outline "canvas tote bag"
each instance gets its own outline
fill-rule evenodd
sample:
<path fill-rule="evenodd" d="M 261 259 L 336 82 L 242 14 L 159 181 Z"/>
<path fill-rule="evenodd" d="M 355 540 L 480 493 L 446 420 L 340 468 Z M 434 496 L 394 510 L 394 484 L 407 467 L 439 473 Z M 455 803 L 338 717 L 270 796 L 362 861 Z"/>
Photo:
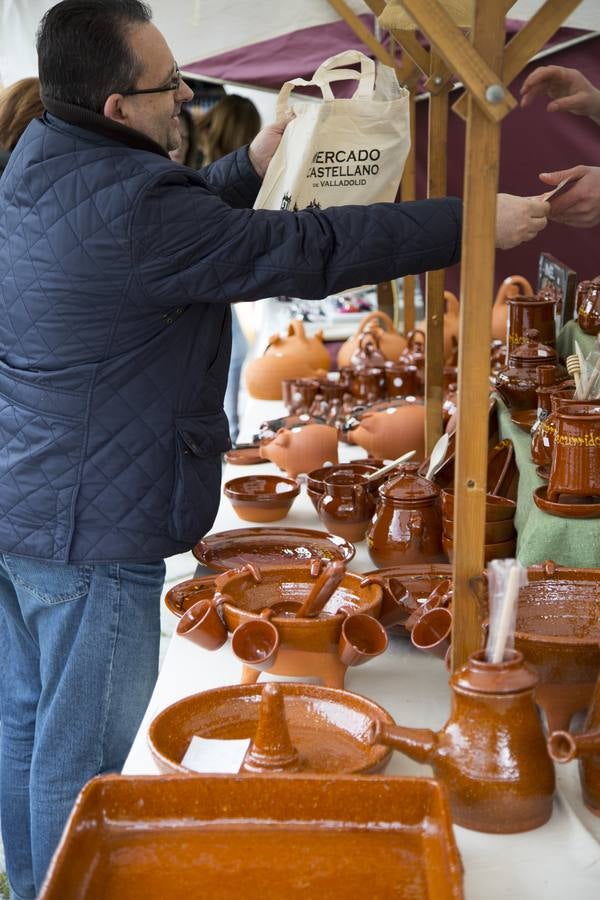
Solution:
<path fill-rule="evenodd" d="M 282 117 L 289 105 L 293 88 L 303 85 L 314 85 L 321 89 L 323 99 L 294 106 L 295 117 L 288 125 L 268 168 L 254 208 L 299 210 L 312 207 L 323 208 L 345 204 L 367 204 L 395 199 L 410 145 L 409 92 L 399 85 L 394 70 L 379 64 L 376 79 L 374 62 L 359 51 L 345 51 L 324 61 L 310 81 L 299 78 L 286 82 L 282 87 L 277 99 L 277 118 Z M 332 81 L 354 78 L 358 84 L 351 99 L 335 99 L 330 86 Z M 355 63 L 360 63 L 360 70 L 342 68 Z"/>

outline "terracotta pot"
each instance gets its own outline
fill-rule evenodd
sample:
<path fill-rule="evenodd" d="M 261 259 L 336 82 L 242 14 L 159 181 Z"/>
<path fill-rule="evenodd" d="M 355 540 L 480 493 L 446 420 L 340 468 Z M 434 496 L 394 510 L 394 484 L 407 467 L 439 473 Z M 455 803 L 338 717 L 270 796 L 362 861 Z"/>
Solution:
<path fill-rule="evenodd" d="M 293 379 L 317 376 L 323 370 L 318 370 L 312 365 L 307 357 L 298 355 L 263 355 L 247 363 L 244 370 L 246 385 L 249 394 L 256 399 L 269 400 L 282 400 L 282 380 L 287 379 Z"/>
<path fill-rule="evenodd" d="M 496 389 L 506 404 L 511 409 L 536 409 L 538 382 L 537 369 L 542 365 L 555 365 L 556 382 L 564 380 L 567 376 L 566 370 L 559 366 L 556 352 L 549 346 L 541 343 L 538 339 L 538 332 L 533 329 L 527 332 L 525 343 L 515 347 L 509 354 L 508 364 L 497 371 L 495 377 Z"/>
<path fill-rule="evenodd" d="M 300 491 L 300 483 L 292 479 L 267 475 L 251 475 L 230 480 L 224 485 L 223 489 L 237 515 L 243 520 L 261 523 L 280 520 L 286 517 Z"/>
<path fill-rule="evenodd" d="M 337 444 L 337 430 L 331 426 L 323 425 L 308 425 L 291 429 L 281 428 L 272 440 L 265 444 L 261 445 L 259 453 L 262 457 L 270 460 L 289 475 L 293 477 L 301 473 L 313 470 L 321 466 L 326 462 L 337 463 L 338 459 Z"/>
<path fill-rule="evenodd" d="M 596 280 L 590 281 L 583 281 L 578 284 L 576 295 L 576 308 L 578 312 L 578 322 L 579 326 L 586 334 L 597 335 L 600 331 L 600 275 Z"/>
<path fill-rule="evenodd" d="M 548 741 L 548 747 L 550 755 L 556 762 L 565 763 L 575 758 L 579 758 L 579 772 L 584 803 L 591 811 L 600 817 L 600 677 L 599 677 L 584 725 L 581 733 L 574 734 L 564 731 L 553 732 Z"/>
<path fill-rule="evenodd" d="M 331 366 L 330 356 L 324 344 L 322 331 L 317 331 L 313 337 L 307 338 L 303 323 L 301 319 L 293 319 L 288 326 L 287 336 L 276 334 L 270 338 L 265 354 L 269 356 L 293 356 L 306 358 L 311 366 L 315 369 L 328 371 Z"/>
<path fill-rule="evenodd" d="M 446 561 L 442 546 L 441 518 L 438 504 L 439 488 L 431 482 L 409 470 L 381 486 L 379 490 L 380 501 L 366 534 L 368 550 L 373 562 L 379 566 Z"/>
<path fill-rule="evenodd" d="M 548 293 L 542 293 L 525 296 L 509 297 L 506 302 L 508 309 L 507 336 L 507 350 L 509 356 L 519 347 L 528 340 L 528 332 L 534 329 L 538 332 L 540 342 L 551 347 L 556 348 L 556 329 L 555 318 L 556 298 Z"/>
<path fill-rule="evenodd" d="M 529 282 L 525 277 L 518 275 L 513 275 L 504 279 L 497 292 L 493 306 L 492 313 L 492 340 L 506 342 L 508 313 L 507 300 L 518 295 L 529 295 L 533 294 L 533 290 Z"/>
<path fill-rule="evenodd" d="M 317 510 L 320 518 L 328 531 L 338 534 L 355 543 L 364 539 L 366 530 L 375 510 L 376 500 L 369 486 L 366 476 L 356 473 L 336 471 L 324 478 L 324 491 L 318 503 Z"/>
<path fill-rule="evenodd" d="M 441 731 L 378 725 L 372 728 L 373 740 L 394 748 L 415 760 L 432 766 L 435 776 L 445 783 L 448 788 L 453 821 L 463 827 L 491 833 L 515 833 L 539 827 L 550 819 L 555 785 L 554 768 L 547 751 L 545 738 L 533 695 L 538 676 L 524 664 L 522 653 L 508 651 L 502 664 L 487 663 L 481 651 L 470 656 L 468 662 L 451 676 L 452 702 L 450 717 Z"/>
<path fill-rule="evenodd" d="M 569 402 L 568 404 L 559 404 L 555 416 L 556 421 L 555 425 L 554 444 L 547 492 L 548 500 L 557 502 L 560 494 L 585 497 L 600 496 L 600 402 L 590 403 Z"/>
<path fill-rule="evenodd" d="M 382 311 L 374 311 L 366 316 L 361 322 L 355 335 L 348 339 L 340 348 L 337 359 L 338 369 L 350 365 L 352 355 L 357 348 L 362 334 L 368 329 L 377 336 L 380 351 L 387 360 L 396 360 L 406 345 L 406 339 L 397 332 L 390 317 Z"/>
<path fill-rule="evenodd" d="M 450 363 L 455 355 L 458 344 L 460 309 L 458 298 L 451 291 L 444 291 L 444 304 L 445 310 L 443 318 L 444 358 L 445 362 Z M 417 323 L 416 328 L 425 332 L 427 323 L 425 319 Z"/>
<path fill-rule="evenodd" d="M 424 406 L 419 403 L 411 403 L 396 408 L 390 407 L 390 412 L 385 411 L 375 412 L 369 411 L 363 415 L 358 425 L 346 433 L 348 442 L 362 447 L 371 455 L 384 459 L 392 460 L 414 448 L 418 460 L 424 457 L 424 433 L 425 415 Z"/>

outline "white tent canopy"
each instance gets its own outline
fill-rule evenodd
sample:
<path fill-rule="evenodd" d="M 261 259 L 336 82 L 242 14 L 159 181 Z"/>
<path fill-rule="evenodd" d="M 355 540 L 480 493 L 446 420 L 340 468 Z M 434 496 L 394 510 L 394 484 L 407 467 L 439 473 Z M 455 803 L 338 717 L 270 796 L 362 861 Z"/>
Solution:
<path fill-rule="evenodd" d="M 275 0 L 186 0 L 150 0 L 154 13 L 154 21 L 166 37 L 177 60 L 183 66 L 238 48 L 314 26 L 321 26 L 339 20 L 339 16 L 327 0 L 295 0 L 291 3 L 281 3 Z M 0 83 L 7 85 L 22 77 L 36 74 L 35 33 L 42 14 L 53 5 L 56 0 L 5 0 L 0 6 Z M 600 0 L 582 0 L 580 7 L 563 23 L 571 27 L 600 31 Z M 543 4 L 543 0 L 517 0 L 508 14 L 513 18 L 528 19 Z M 357 14 L 369 13 L 365 0 L 346 0 L 348 7 Z"/>

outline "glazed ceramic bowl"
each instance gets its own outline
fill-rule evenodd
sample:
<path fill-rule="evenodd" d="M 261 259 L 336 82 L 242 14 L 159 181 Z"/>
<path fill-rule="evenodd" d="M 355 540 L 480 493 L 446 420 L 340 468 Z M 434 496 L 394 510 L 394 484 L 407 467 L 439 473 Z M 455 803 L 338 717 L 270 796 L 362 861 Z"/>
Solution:
<path fill-rule="evenodd" d="M 303 772 L 346 774 L 368 773 L 383 770 L 392 753 L 390 748 L 369 745 L 368 736 L 372 723 L 393 724 L 393 719 L 385 710 L 372 701 L 352 693 L 308 684 L 279 683 L 278 687 L 283 696 L 285 718 L 291 742 L 298 753 L 297 769 Z M 151 750 L 160 769 L 165 773 L 190 773 L 182 760 L 193 736 L 222 739 L 253 739 L 257 731 L 263 686 L 230 685 L 188 696 L 163 710 L 151 723 L 148 735 Z"/>
<path fill-rule="evenodd" d="M 537 672 L 539 680 L 535 693 L 536 701 L 544 710 L 549 731 L 568 730 L 570 721 L 574 713 L 587 708 L 592 696 L 597 677 L 600 673 L 600 570 L 557 566 L 550 562 L 528 568 L 528 584 L 520 590 L 514 647 L 522 652 L 526 660 Z M 485 596 L 482 600 L 482 616 L 487 616 L 487 604 Z"/>
<path fill-rule="evenodd" d="M 513 519 L 516 512 L 516 502 L 500 496 L 490 494 L 486 494 L 485 521 L 488 523 L 509 519 Z M 447 519 L 452 519 L 454 514 L 454 489 L 446 489 L 441 491 L 441 500 L 442 516 Z"/>
<path fill-rule="evenodd" d="M 484 546 L 484 565 L 495 559 L 506 559 L 515 557 L 517 540 L 515 539 L 494 543 L 486 543 Z M 453 541 L 444 535 L 442 535 L 442 545 L 451 563 L 453 560 Z"/>
<path fill-rule="evenodd" d="M 513 520 L 512 518 L 489 522 L 486 521 L 485 526 L 484 540 L 486 544 L 493 544 L 512 540 L 516 537 Z M 454 524 L 453 519 L 442 517 L 442 529 L 447 538 L 453 541 L 454 535 Z"/>
<path fill-rule="evenodd" d="M 294 479 L 271 475 L 249 475 L 230 480 L 224 485 L 223 492 L 229 499 L 236 514 L 243 520 L 252 522 L 263 523 L 275 521 L 285 518 L 300 490 L 300 483 Z"/>

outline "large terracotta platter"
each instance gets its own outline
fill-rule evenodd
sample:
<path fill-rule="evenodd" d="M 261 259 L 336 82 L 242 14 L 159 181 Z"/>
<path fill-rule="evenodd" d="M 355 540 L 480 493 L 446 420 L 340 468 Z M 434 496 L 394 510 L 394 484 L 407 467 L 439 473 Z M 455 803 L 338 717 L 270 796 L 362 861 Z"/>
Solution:
<path fill-rule="evenodd" d="M 198 542 L 194 548 L 193 553 L 200 562 L 211 569 L 218 571 L 224 571 L 235 568 L 246 563 L 253 563 L 259 566 L 295 564 L 302 562 L 310 563 L 313 559 L 350 561 L 355 556 L 355 549 L 352 543 L 339 536 L 323 532 L 297 528 L 259 527 L 257 528 L 237 529 L 210 535 Z"/>

